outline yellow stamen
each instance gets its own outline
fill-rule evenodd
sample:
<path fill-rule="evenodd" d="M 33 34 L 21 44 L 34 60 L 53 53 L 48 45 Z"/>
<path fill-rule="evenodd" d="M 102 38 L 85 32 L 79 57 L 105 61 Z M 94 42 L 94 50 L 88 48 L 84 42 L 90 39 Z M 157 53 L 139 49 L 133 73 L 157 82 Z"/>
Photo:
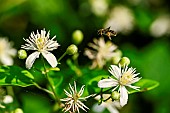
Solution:
<path fill-rule="evenodd" d="M 39 51 L 43 50 L 46 40 L 46 37 L 42 38 L 41 37 L 37 39 L 36 42 L 37 47 Z"/>
<path fill-rule="evenodd" d="M 125 85 L 132 81 L 133 79 L 132 73 L 128 71 L 124 73 L 123 73 L 122 77 L 120 79 L 120 83 L 121 85 Z"/>

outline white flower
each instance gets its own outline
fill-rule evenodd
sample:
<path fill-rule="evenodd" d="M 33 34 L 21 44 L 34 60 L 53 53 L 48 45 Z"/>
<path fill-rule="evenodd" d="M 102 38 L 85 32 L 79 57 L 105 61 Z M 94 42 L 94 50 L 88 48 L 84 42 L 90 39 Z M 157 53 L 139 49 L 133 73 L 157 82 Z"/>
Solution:
<path fill-rule="evenodd" d="M 89 48 L 90 46 L 93 50 L 87 48 L 86 47 L 85 52 L 84 54 L 88 56 L 88 58 L 93 60 L 93 62 L 91 68 L 96 68 L 96 67 L 100 68 L 104 68 L 103 67 L 109 59 L 110 61 L 111 59 L 111 58 L 117 55 L 115 51 L 117 48 L 117 46 L 110 41 L 105 42 L 104 38 L 99 38 L 99 40 L 95 39 L 94 40 L 93 39 L 94 43 L 89 43 Z"/>
<path fill-rule="evenodd" d="M 106 22 L 104 26 L 105 27 L 111 26 L 111 29 L 115 30 L 118 34 L 120 32 L 124 34 L 127 34 L 132 31 L 134 26 L 135 20 L 134 16 L 132 12 L 129 8 L 128 8 L 124 6 L 120 5 L 115 7 L 111 10 L 110 16 Z"/>
<path fill-rule="evenodd" d="M 139 87 L 130 85 L 140 80 L 141 78 L 135 76 L 139 75 L 139 73 L 135 74 L 136 70 L 135 69 L 131 67 L 132 68 L 128 68 L 126 65 L 123 69 L 119 66 L 119 67 L 115 65 L 111 65 L 110 70 L 109 68 L 109 72 L 115 77 L 113 78 L 103 79 L 98 82 L 98 87 L 103 88 L 114 87 L 114 89 L 112 91 L 116 90 L 118 87 L 118 92 L 120 92 L 120 105 L 123 107 L 126 103 L 127 105 L 128 97 L 128 89 L 127 91 L 126 86 L 134 89 L 139 90 L 138 88 L 141 88 Z"/>
<path fill-rule="evenodd" d="M 7 38 L 3 37 L 1 37 L 0 40 L 0 63 L 4 65 L 13 65 L 13 58 L 11 58 L 15 56 L 17 52 L 16 49 L 12 48 L 13 43 L 12 45 L 11 41 L 10 43 Z"/>
<path fill-rule="evenodd" d="M 107 1 L 108 0 L 89 0 L 90 6 L 91 4 L 91 9 L 94 14 L 98 16 L 102 16 L 106 15 L 108 10 L 109 5 Z"/>
<path fill-rule="evenodd" d="M 107 110 L 111 113 L 119 113 L 118 109 L 120 109 L 121 108 L 120 103 L 121 102 L 116 101 L 112 101 L 111 97 L 110 99 L 106 101 L 101 103 L 100 105 L 96 104 L 93 106 L 93 110 L 98 113 L 101 113 L 106 109 L 104 108 L 109 109 Z M 102 94 L 103 100 L 106 100 L 109 96 L 110 98 L 110 94 Z M 98 96 L 94 98 L 97 100 L 101 100 L 99 99 L 101 98 L 99 94 Z"/>
<path fill-rule="evenodd" d="M 155 21 L 154 20 L 150 27 L 150 31 L 151 35 L 157 38 L 165 35 L 169 35 L 170 34 L 169 30 L 170 32 L 170 15 L 166 14 L 167 15 L 163 15 L 159 16 Z"/>
<path fill-rule="evenodd" d="M 92 95 L 85 97 L 81 97 L 84 91 L 84 89 L 85 85 L 82 86 L 79 92 L 78 93 L 76 87 L 76 83 L 74 80 L 74 86 L 71 86 L 69 83 L 70 90 L 69 88 L 69 92 L 68 92 L 64 89 L 65 94 L 69 97 L 62 99 L 59 100 L 64 101 L 65 101 L 65 106 L 63 110 L 66 112 L 69 111 L 70 113 L 74 113 L 76 112 L 80 113 L 79 108 L 80 108 L 85 111 L 87 112 L 86 109 L 90 109 L 88 107 L 83 104 L 85 103 L 83 103 L 79 100 L 87 101 L 85 100 L 91 96 Z"/>
<path fill-rule="evenodd" d="M 43 56 L 48 62 L 52 67 L 56 67 L 58 63 L 56 57 L 50 52 L 48 52 L 58 48 L 58 46 L 61 46 L 57 43 L 58 42 L 53 40 L 57 37 L 55 35 L 51 40 L 50 37 L 50 32 L 48 31 L 47 35 L 45 29 L 43 29 L 42 31 L 41 29 L 41 33 L 40 35 L 37 29 L 37 34 L 34 34 L 34 32 L 32 32 L 29 38 L 30 39 L 23 39 L 27 42 L 26 44 L 21 46 L 21 48 L 28 50 L 34 50 L 36 51 L 31 54 L 31 56 L 30 54 L 26 60 L 26 68 L 30 69 L 32 66 L 36 58 L 39 58 L 40 52 Z"/>
<path fill-rule="evenodd" d="M 12 103 L 13 101 L 13 97 L 9 95 L 5 95 L 7 96 L 4 96 L 3 103 L 8 104 Z"/>

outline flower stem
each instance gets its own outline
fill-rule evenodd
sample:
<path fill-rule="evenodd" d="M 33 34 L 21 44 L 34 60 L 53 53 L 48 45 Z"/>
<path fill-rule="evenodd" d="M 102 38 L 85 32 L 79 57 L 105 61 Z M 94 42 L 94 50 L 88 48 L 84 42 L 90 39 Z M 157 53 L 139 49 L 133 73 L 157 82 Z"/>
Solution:
<path fill-rule="evenodd" d="M 58 62 L 68 53 L 65 52 L 58 60 Z"/>
<path fill-rule="evenodd" d="M 48 72 L 47 74 L 45 63 L 43 57 L 41 57 L 43 62 L 44 67 L 44 71 L 45 73 L 44 74 L 48 82 L 51 89 L 53 93 L 53 95 L 55 99 L 56 103 L 57 101 L 60 106 L 61 102 L 57 95 L 55 91 L 55 89 L 52 84 L 49 77 Z"/>
<path fill-rule="evenodd" d="M 44 91 L 54 96 L 53 92 L 52 92 L 48 90 L 43 88 L 36 83 L 34 82 L 33 84 L 39 89 Z"/>

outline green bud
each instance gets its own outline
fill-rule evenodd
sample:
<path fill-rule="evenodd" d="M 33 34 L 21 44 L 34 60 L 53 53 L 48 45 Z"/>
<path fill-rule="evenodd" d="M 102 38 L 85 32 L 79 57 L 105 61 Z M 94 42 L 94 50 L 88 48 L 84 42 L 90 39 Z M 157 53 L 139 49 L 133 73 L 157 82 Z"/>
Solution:
<path fill-rule="evenodd" d="M 18 55 L 19 59 L 23 59 L 27 58 L 27 52 L 24 50 L 22 49 L 18 51 Z"/>
<path fill-rule="evenodd" d="M 78 51 L 78 49 L 76 45 L 72 44 L 67 48 L 66 53 L 69 55 L 73 55 L 77 53 Z"/>
<path fill-rule="evenodd" d="M 112 99 L 114 100 L 118 100 L 120 97 L 120 93 L 116 92 L 118 91 L 113 91 L 111 94 Z"/>
<path fill-rule="evenodd" d="M 119 60 L 119 65 L 120 63 L 121 67 L 124 67 L 126 64 L 128 66 L 130 63 L 130 59 L 127 57 L 122 57 L 120 61 Z"/>
<path fill-rule="evenodd" d="M 81 43 L 83 39 L 84 35 L 83 37 L 83 34 L 81 30 L 75 30 L 72 34 L 72 39 L 74 44 L 76 44 L 76 45 Z"/>
<path fill-rule="evenodd" d="M 14 113 L 23 113 L 23 110 L 20 108 L 16 108 L 18 109 L 15 109 Z"/>

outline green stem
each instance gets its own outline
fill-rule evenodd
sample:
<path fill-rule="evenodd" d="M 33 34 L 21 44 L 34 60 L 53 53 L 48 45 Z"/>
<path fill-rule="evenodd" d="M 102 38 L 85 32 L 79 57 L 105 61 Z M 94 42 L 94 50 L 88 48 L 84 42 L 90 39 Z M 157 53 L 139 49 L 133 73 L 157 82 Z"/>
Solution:
<path fill-rule="evenodd" d="M 58 62 L 68 53 L 65 52 L 58 60 Z"/>
<path fill-rule="evenodd" d="M 45 74 L 44 74 L 47 79 L 48 82 L 53 93 L 53 95 L 55 99 L 56 103 L 57 101 L 60 106 L 61 102 L 57 95 L 55 91 L 55 89 L 52 84 L 49 77 L 47 71 L 46 73 L 46 68 L 45 63 L 43 57 L 41 57 L 43 62 L 44 68 L 44 70 Z"/>
<path fill-rule="evenodd" d="M 39 89 L 44 91 L 54 96 L 53 92 L 52 92 L 48 90 L 43 88 L 36 83 L 34 82 L 33 84 Z"/>
<path fill-rule="evenodd" d="M 7 94 L 12 96 L 13 97 L 14 97 L 14 93 L 13 88 L 12 86 L 6 86 Z"/>
<path fill-rule="evenodd" d="M 102 94 L 103 94 L 113 89 L 114 88 L 111 88 L 105 91 L 101 91 L 98 93 L 93 95 L 91 98 L 95 98 L 96 96 L 101 95 L 102 98 Z M 88 99 L 90 99 L 89 97 Z"/>

